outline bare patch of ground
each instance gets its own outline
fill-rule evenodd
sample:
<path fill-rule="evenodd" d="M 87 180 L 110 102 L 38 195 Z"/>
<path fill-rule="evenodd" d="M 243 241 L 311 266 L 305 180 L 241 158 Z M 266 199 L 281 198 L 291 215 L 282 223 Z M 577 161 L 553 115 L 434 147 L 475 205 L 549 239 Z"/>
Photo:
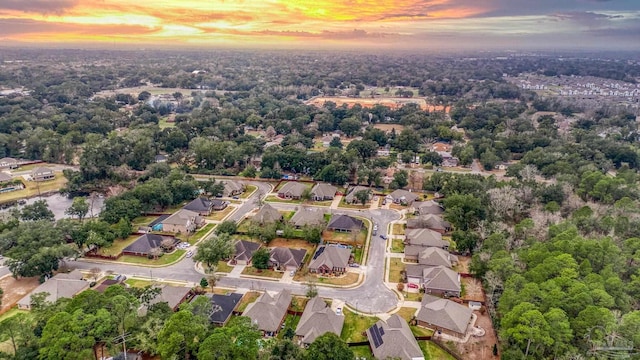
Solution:
<path fill-rule="evenodd" d="M 465 344 L 457 343 L 457 349 L 459 354 L 466 360 L 490 360 L 499 359 L 499 356 L 493 356 L 493 348 L 494 344 L 498 344 L 489 315 L 485 312 L 483 315 L 481 311 L 473 311 L 478 317 L 475 326 L 479 327 L 485 330 L 485 335 L 480 337 L 471 336 Z"/>
<path fill-rule="evenodd" d="M 0 314 L 4 313 L 14 306 L 17 302 L 33 290 L 40 285 L 37 277 L 16 279 L 10 275 L 0 279 L 0 288 L 2 288 L 4 292 L 2 300 L 2 305 L 0 308 Z"/>

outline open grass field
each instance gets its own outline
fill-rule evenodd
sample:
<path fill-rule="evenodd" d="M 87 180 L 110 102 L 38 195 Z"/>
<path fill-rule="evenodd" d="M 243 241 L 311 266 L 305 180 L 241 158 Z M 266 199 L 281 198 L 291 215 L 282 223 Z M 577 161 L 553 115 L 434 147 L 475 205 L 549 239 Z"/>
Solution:
<path fill-rule="evenodd" d="M 390 261 L 389 278 L 389 282 L 396 283 L 400 282 L 402 277 L 401 278 L 401 273 L 405 268 L 405 264 L 403 264 L 400 258 L 391 258 Z"/>
<path fill-rule="evenodd" d="M 257 187 L 253 185 L 247 185 L 245 188 L 245 190 L 240 196 L 241 199 L 245 199 L 251 196 L 257 189 Z"/>
<path fill-rule="evenodd" d="M 341 285 L 343 286 L 355 284 L 358 280 L 359 274 L 350 272 L 338 277 L 318 277 L 316 281 L 320 284 Z"/>
<path fill-rule="evenodd" d="M 173 263 L 177 261 L 187 250 L 174 250 L 174 252 L 169 254 L 165 254 L 157 259 L 148 259 L 147 257 L 128 255 L 124 255 L 119 258 L 118 261 L 123 262 L 135 264 L 148 265 L 154 265 L 158 266 L 163 265 L 168 265 Z"/>
<path fill-rule="evenodd" d="M 0 203 L 3 202 L 13 201 L 25 198 L 36 196 L 40 193 L 44 193 L 59 190 L 67 183 L 67 179 L 63 176 L 61 172 L 55 172 L 56 177 L 52 180 L 40 182 L 21 180 L 26 187 L 23 189 L 0 194 Z"/>
<path fill-rule="evenodd" d="M 245 294 L 240 301 L 239 305 L 238 303 L 237 311 L 241 313 L 244 312 L 244 311 L 249 304 L 254 302 L 259 297 L 260 293 L 255 291 L 250 291 Z"/>
<path fill-rule="evenodd" d="M 352 312 L 347 309 L 343 309 L 343 313 L 345 317 L 344 325 L 342 330 L 341 337 L 344 341 L 349 342 L 358 342 L 367 340 L 366 335 L 363 334 L 366 330 L 379 320 L 377 317 L 359 315 Z"/>

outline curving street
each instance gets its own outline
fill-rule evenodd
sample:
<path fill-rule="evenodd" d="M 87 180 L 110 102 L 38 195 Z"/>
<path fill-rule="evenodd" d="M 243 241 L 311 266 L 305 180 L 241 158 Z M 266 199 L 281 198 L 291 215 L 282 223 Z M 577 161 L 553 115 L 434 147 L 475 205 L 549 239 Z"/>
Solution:
<path fill-rule="evenodd" d="M 366 264 L 360 268 L 364 273 L 364 280 L 359 285 L 349 288 L 329 287 L 318 285 L 318 292 L 321 296 L 343 301 L 349 306 L 358 311 L 372 314 L 389 312 L 397 306 L 398 300 L 396 293 L 387 287 L 384 282 L 385 274 L 385 258 L 386 242 L 378 236 L 371 236 Z M 99 268 L 104 271 L 111 271 L 129 276 L 147 277 L 157 280 L 177 280 L 197 284 L 204 274 L 195 270 L 195 264 L 192 258 L 184 258 L 170 266 L 156 268 L 118 263 L 95 262 L 87 259 L 80 259 L 75 262 L 68 263 L 69 267 L 83 269 Z M 220 286 L 244 290 L 259 290 L 278 291 L 285 288 L 298 295 L 305 295 L 307 288 L 306 284 L 296 283 L 287 283 L 249 278 L 241 278 L 223 276 L 216 284 Z M 389 224 L 401 218 L 397 211 L 384 209 L 370 210 L 328 209 L 330 213 L 353 215 L 367 218 L 378 225 L 378 235 L 388 235 Z M 272 191 L 272 186 L 266 183 L 248 180 L 245 184 L 257 186 L 257 190 L 249 197 L 229 216 L 227 220 L 239 221 L 257 207 L 259 196 L 264 197 Z M 293 210 L 300 205 L 272 202 L 272 206 L 280 210 Z"/>

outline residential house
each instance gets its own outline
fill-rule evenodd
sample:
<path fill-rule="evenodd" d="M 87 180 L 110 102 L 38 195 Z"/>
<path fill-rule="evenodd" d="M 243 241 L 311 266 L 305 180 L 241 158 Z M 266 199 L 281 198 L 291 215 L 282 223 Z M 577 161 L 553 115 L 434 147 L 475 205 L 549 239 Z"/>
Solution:
<path fill-rule="evenodd" d="M 333 215 L 326 229 L 333 231 L 348 232 L 359 231 L 363 228 L 364 224 L 362 220 L 346 215 Z"/>
<path fill-rule="evenodd" d="M 375 358 L 383 360 L 386 359 L 411 360 L 424 360 L 424 355 L 413 334 L 407 322 L 397 314 L 393 314 L 386 321 L 380 320 L 370 327 L 366 332 L 370 347 Z"/>
<path fill-rule="evenodd" d="M 292 300 L 292 296 L 289 290 L 285 289 L 271 297 L 267 292 L 260 295 L 256 301 L 248 305 L 242 315 L 250 318 L 253 324 L 257 326 L 259 330 L 261 330 L 265 336 L 275 336 L 279 331 L 287 313 L 288 308 Z"/>
<path fill-rule="evenodd" d="M 296 199 L 296 200 L 301 198 L 307 186 L 303 183 L 291 181 L 284 184 L 278 192 L 278 197 L 286 199 Z"/>
<path fill-rule="evenodd" d="M 229 204 L 229 202 L 227 201 L 222 200 L 218 199 L 213 199 L 211 200 L 212 206 L 212 210 L 215 211 L 220 211 L 225 209 Z"/>
<path fill-rule="evenodd" d="M 10 175 L 3 172 L 0 172 L 0 193 L 8 192 L 11 191 L 24 189 L 24 184 L 18 179 L 13 179 Z"/>
<path fill-rule="evenodd" d="M 53 170 L 49 168 L 45 167 L 37 167 L 31 172 L 31 176 L 32 180 L 38 182 L 51 180 L 55 178 L 55 175 Z"/>
<path fill-rule="evenodd" d="M 244 185 L 238 182 L 234 181 L 224 181 L 224 187 L 223 194 L 221 194 L 225 197 L 230 197 L 238 195 L 244 192 Z"/>
<path fill-rule="evenodd" d="M 351 259 L 351 250 L 343 246 L 320 245 L 316 251 L 309 265 L 309 271 L 313 273 L 328 274 L 341 274 L 345 272 Z"/>
<path fill-rule="evenodd" d="M 277 222 L 282 220 L 283 218 L 282 214 L 277 210 L 270 205 L 269 203 L 264 204 L 252 218 L 251 221 L 257 223 L 264 225 L 264 224 L 268 224 Z"/>
<path fill-rule="evenodd" d="M 124 248 L 122 253 L 126 255 L 147 256 L 151 255 L 153 249 L 158 248 L 162 248 L 164 242 L 172 244 L 171 248 L 180 242 L 180 240 L 174 237 L 148 233 L 141 236 L 128 246 Z"/>
<path fill-rule="evenodd" d="M 427 247 L 419 253 L 418 258 L 418 263 L 422 265 L 431 266 L 444 266 L 450 268 L 457 263 L 458 260 L 456 256 L 451 254 L 447 251 L 437 247 Z"/>
<path fill-rule="evenodd" d="M 195 212 L 202 216 L 207 216 L 211 214 L 213 207 L 213 202 L 205 197 L 199 197 L 186 204 L 183 209 Z"/>
<path fill-rule="evenodd" d="M 438 203 L 432 200 L 428 200 L 430 201 L 418 202 L 414 203 L 413 206 L 417 214 L 422 215 L 442 215 L 444 212 L 444 208 Z"/>
<path fill-rule="evenodd" d="M 422 215 L 416 218 L 408 219 L 407 222 L 407 229 L 429 229 L 437 232 L 443 234 L 451 230 L 451 224 L 443 219 L 437 215 L 429 214 L 427 215 Z"/>
<path fill-rule="evenodd" d="M 337 191 L 337 187 L 329 184 L 323 183 L 318 183 L 312 188 L 311 193 L 313 200 L 320 201 L 333 200 Z"/>
<path fill-rule="evenodd" d="M 377 152 L 377 157 L 386 157 L 390 156 L 390 146 L 391 145 L 387 144 L 385 146 L 378 149 Z"/>
<path fill-rule="evenodd" d="M 366 191 L 368 194 L 368 199 L 367 201 L 371 199 L 372 197 L 372 193 L 370 188 L 362 186 L 357 186 L 350 188 L 344 199 L 345 203 L 350 204 L 360 203 L 360 199 L 359 201 L 355 196 L 355 194 L 361 191 Z"/>
<path fill-rule="evenodd" d="M 167 232 L 184 234 L 193 232 L 199 227 L 203 225 L 205 221 L 200 215 L 199 213 L 185 209 L 181 209 L 162 221 L 162 231 Z"/>
<path fill-rule="evenodd" d="M 460 279 L 460 274 L 444 266 L 437 266 L 433 267 L 425 267 L 423 270 L 423 288 L 425 289 L 425 293 L 445 296 L 460 297 L 461 290 Z"/>
<path fill-rule="evenodd" d="M 34 294 L 45 293 L 49 294 L 45 297 L 45 301 L 49 303 L 55 303 L 58 299 L 65 298 L 72 298 L 79 293 L 89 288 L 90 283 L 88 281 L 82 280 L 82 274 L 77 270 L 67 274 L 60 273 L 47 280 L 21 299 L 17 304 L 19 309 L 27 310 L 31 310 L 31 301 Z"/>
<path fill-rule="evenodd" d="M 16 159 L 8 157 L 3 157 L 5 158 L 0 159 L 0 168 L 7 169 L 15 169 L 19 167 L 19 163 Z"/>
<path fill-rule="evenodd" d="M 171 286 L 164 284 L 159 286 L 160 292 L 147 304 L 143 304 L 138 308 L 138 316 L 145 316 L 148 310 L 148 307 L 155 304 L 166 303 L 172 311 L 177 311 L 180 305 L 184 302 L 194 297 L 194 293 L 190 287 Z"/>
<path fill-rule="evenodd" d="M 449 243 L 442 239 L 442 234 L 436 231 L 429 229 L 406 229 L 405 236 L 405 245 L 409 245 L 429 247 L 438 247 L 444 249 L 448 249 Z"/>
<path fill-rule="evenodd" d="M 297 228 L 301 228 L 305 226 L 320 226 L 325 224 L 324 212 L 322 209 L 314 208 L 302 208 L 293 215 L 289 221 L 293 226 Z"/>
<path fill-rule="evenodd" d="M 269 265 L 277 270 L 286 271 L 296 270 L 302 267 L 306 253 L 306 249 L 294 249 L 283 247 L 276 247 L 271 249 L 270 254 Z"/>
<path fill-rule="evenodd" d="M 243 296 L 243 294 L 235 293 L 229 293 L 227 294 L 207 294 L 206 296 L 210 298 L 212 307 L 209 319 L 212 324 L 219 326 L 223 326 L 227 323 Z"/>
<path fill-rule="evenodd" d="M 503 162 L 498 164 L 493 167 L 497 170 L 507 170 L 508 168 L 508 167 L 512 164 Z"/>
<path fill-rule="evenodd" d="M 316 296 L 308 301 L 306 305 L 295 332 L 296 338 L 300 344 L 307 346 L 314 342 L 317 338 L 327 333 L 333 333 L 340 336 L 345 320 L 344 316 L 336 314 L 321 297 Z"/>
<path fill-rule="evenodd" d="M 473 311 L 468 307 L 456 303 L 452 301 L 425 294 L 422 299 L 421 306 L 416 318 L 419 326 L 427 327 L 446 334 L 460 338 L 464 338 L 466 334 L 470 324 L 473 320 Z"/>
<path fill-rule="evenodd" d="M 155 163 L 163 163 L 167 162 L 168 158 L 166 155 L 162 154 L 157 154 L 159 155 L 155 155 L 154 160 Z"/>
<path fill-rule="evenodd" d="M 453 156 L 450 152 L 446 152 L 445 151 L 441 152 L 437 152 L 442 158 L 443 159 L 442 164 L 443 167 L 454 167 L 458 166 L 459 159 L 458 158 Z"/>
<path fill-rule="evenodd" d="M 261 244 L 244 240 L 239 240 L 234 244 L 235 250 L 233 261 L 237 264 L 242 265 L 246 265 L 250 264 L 254 252 L 258 250 L 261 246 Z"/>
<path fill-rule="evenodd" d="M 397 189 L 388 195 L 386 198 L 396 204 L 399 204 L 407 206 L 412 206 L 413 204 L 419 197 L 418 195 L 412 192 L 405 190 L 401 189 Z"/>

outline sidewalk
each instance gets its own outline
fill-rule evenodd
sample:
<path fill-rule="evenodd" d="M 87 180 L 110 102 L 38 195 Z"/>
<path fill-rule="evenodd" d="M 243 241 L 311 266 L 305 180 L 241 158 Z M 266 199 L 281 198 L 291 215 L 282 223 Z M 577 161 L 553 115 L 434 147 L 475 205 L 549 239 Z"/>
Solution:
<path fill-rule="evenodd" d="M 232 271 L 228 273 L 227 277 L 232 278 L 240 278 L 240 275 L 244 270 L 246 266 L 247 265 L 235 265 Z"/>

